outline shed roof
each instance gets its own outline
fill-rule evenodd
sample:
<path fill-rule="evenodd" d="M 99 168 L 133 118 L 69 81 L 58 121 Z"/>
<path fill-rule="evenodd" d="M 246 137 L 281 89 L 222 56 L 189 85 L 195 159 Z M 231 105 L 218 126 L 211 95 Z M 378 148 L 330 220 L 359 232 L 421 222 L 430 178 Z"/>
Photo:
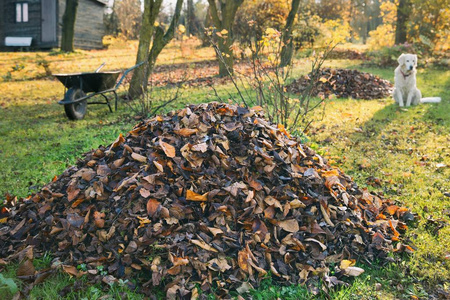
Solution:
<path fill-rule="evenodd" d="M 108 4 L 108 0 L 94 0 L 92 1 L 98 2 L 104 5 L 107 5 Z"/>

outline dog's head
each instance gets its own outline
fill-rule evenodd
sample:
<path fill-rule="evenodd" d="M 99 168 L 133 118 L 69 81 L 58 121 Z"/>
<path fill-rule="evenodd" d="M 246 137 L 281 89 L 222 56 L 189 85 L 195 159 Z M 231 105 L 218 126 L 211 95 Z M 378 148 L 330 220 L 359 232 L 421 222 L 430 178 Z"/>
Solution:
<path fill-rule="evenodd" d="M 417 65 L 417 55 L 413 54 L 401 54 L 399 58 L 398 57 L 398 62 L 401 68 L 407 71 L 413 71 L 414 69 Z"/>

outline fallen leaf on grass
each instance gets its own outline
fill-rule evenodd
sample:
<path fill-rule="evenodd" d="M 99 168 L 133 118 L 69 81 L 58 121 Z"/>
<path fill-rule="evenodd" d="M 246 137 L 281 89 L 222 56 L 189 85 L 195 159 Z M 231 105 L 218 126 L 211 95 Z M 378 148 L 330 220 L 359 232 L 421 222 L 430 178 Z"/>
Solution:
<path fill-rule="evenodd" d="M 355 277 L 361 275 L 363 272 L 364 274 L 364 269 L 357 267 L 353 267 L 351 266 L 344 269 L 344 275 L 349 276 Z"/>

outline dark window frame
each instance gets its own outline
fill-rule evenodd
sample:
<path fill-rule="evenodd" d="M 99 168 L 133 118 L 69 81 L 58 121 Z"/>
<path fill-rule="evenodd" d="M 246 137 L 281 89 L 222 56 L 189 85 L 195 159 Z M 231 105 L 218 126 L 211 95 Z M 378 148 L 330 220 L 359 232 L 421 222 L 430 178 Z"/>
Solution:
<path fill-rule="evenodd" d="M 29 2 L 23 1 L 19 1 L 21 2 L 15 2 L 15 7 L 14 5 L 15 13 L 15 23 L 28 23 L 29 21 Z M 20 7 L 20 21 L 19 18 L 18 11 L 18 7 Z M 24 15 L 26 15 L 26 20 L 24 20 Z M 25 11 L 25 6 L 26 8 L 26 14 L 24 13 Z M 24 5 L 25 3 L 26 5 L 26 6 Z"/>

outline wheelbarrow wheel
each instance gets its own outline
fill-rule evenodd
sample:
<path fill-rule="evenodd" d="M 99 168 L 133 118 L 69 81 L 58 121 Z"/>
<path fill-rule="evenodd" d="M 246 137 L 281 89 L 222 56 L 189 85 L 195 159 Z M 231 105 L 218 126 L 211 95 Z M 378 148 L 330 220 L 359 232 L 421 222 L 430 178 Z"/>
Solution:
<path fill-rule="evenodd" d="M 65 112 L 67 116 L 70 120 L 78 120 L 83 119 L 86 113 L 87 109 L 87 100 L 83 100 L 78 102 L 67 104 L 64 105 Z M 84 97 L 86 94 L 80 89 L 74 89 L 70 88 L 66 93 L 64 98 L 71 101 L 75 101 L 77 99 Z"/>

